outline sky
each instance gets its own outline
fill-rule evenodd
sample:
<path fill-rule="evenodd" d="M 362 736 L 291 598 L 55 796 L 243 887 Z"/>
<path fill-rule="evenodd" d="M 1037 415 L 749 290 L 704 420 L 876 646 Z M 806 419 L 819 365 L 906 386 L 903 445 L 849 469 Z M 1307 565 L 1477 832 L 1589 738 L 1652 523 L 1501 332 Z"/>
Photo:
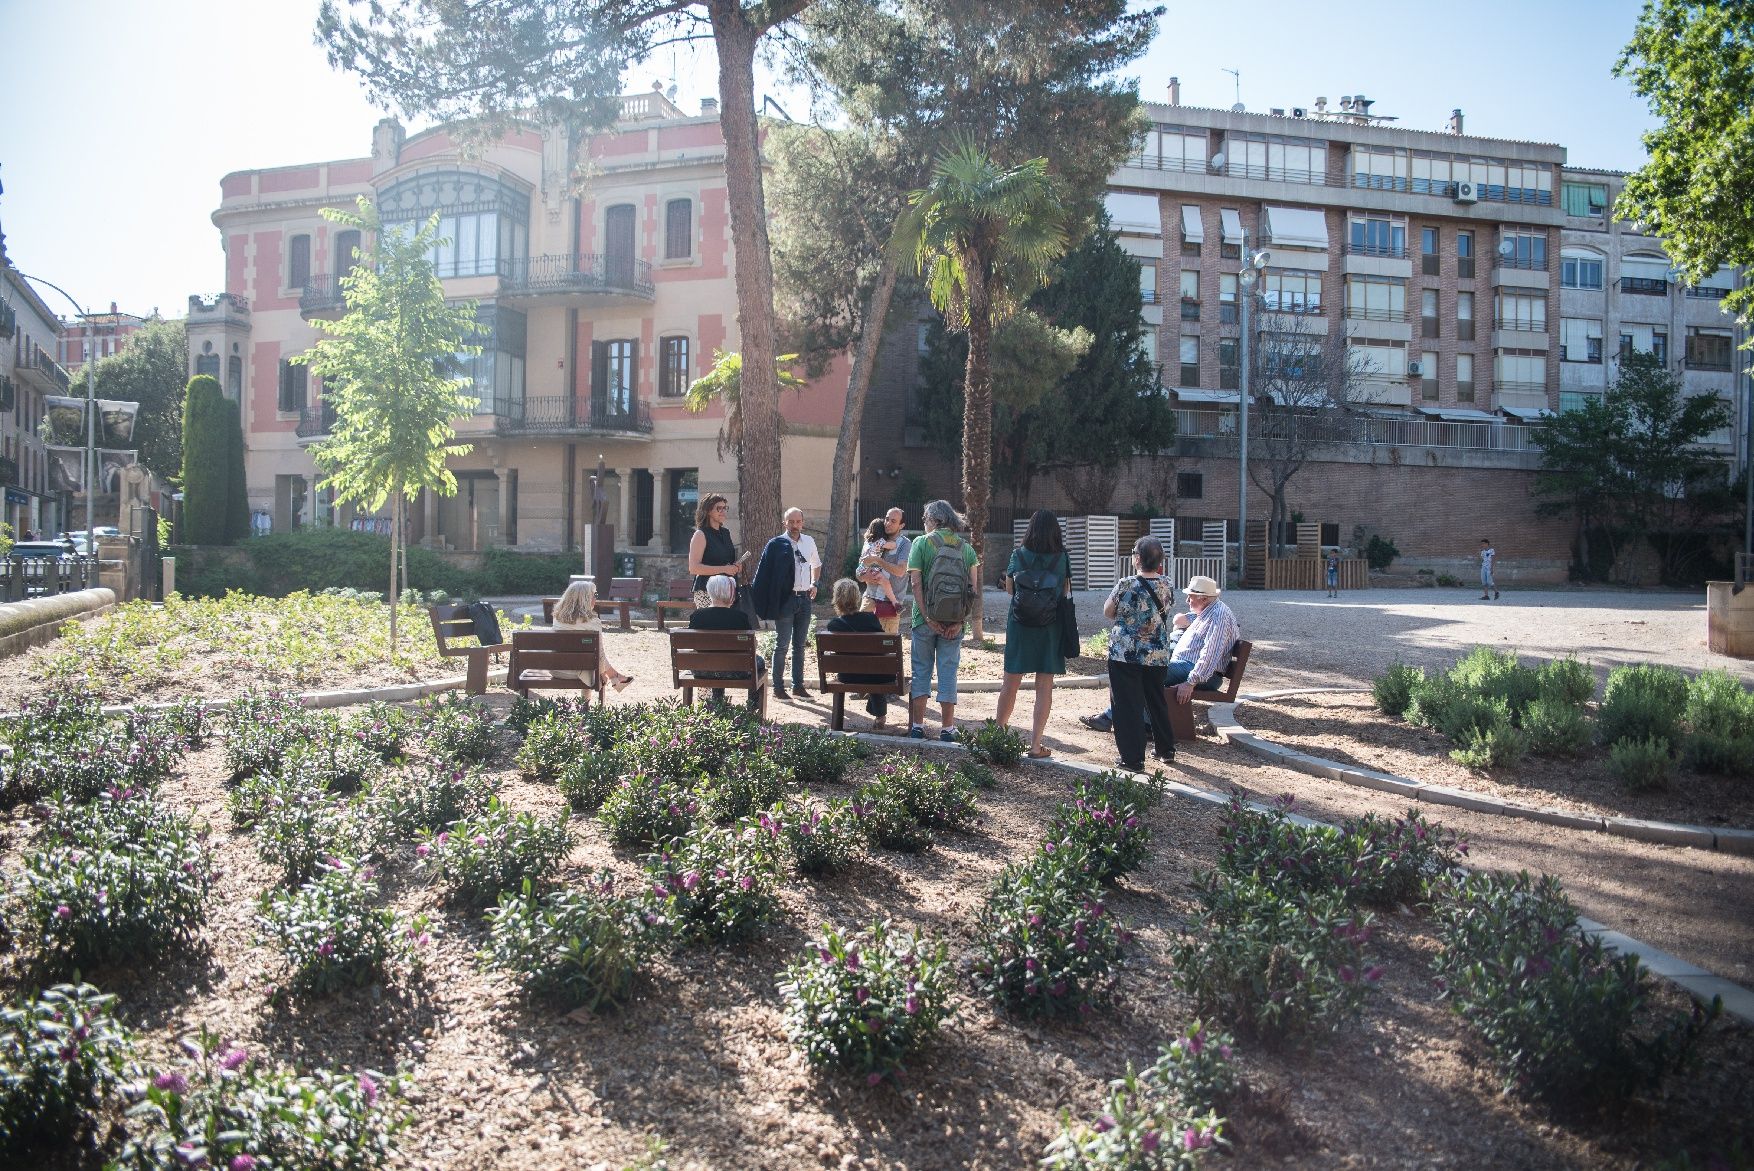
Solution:
<path fill-rule="evenodd" d="M 14 266 L 58 284 L 86 309 L 182 316 L 189 295 L 218 293 L 223 287 L 223 253 L 211 218 L 224 174 L 243 169 L 364 156 L 379 117 L 356 78 L 332 70 L 312 36 L 318 0 L 0 0 L 0 43 L 8 49 L 0 80 L 0 224 Z M 1353 0 L 1340 6 L 1304 0 L 1249 0 L 1247 4 L 1169 0 L 1148 54 L 1127 71 L 1149 101 L 1164 101 L 1169 76 L 1181 78 L 1183 104 L 1268 110 L 1363 93 L 1406 128 L 1439 130 L 1459 106 L 1470 134 L 1560 143 L 1576 165 L 1631 171 L 1644 160 L 1639 136 L 1655 122 L 1611 68 L 1635 23 L 1640 0 Z M 628 71 L 627 91 L 675 83 L 682 108 L 693 112 L 717 84 L 710 47 L 681 47 Z M 757 87 L 800 117 L 807 102 L 760 76 Z M 67 299 L 39 288 L 54 311 L 72 315 Z"/>

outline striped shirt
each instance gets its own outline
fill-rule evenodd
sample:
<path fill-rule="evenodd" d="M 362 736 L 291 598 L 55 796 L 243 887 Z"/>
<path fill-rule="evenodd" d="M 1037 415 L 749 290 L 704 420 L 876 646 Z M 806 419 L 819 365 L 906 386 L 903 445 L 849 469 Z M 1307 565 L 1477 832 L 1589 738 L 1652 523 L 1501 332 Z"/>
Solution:
<path fill-rule="evenodd" d="M 1240 636 L 1239 625 L 1232 611 L 1219 600 L 1215 599 L 1196 615 L 1178 643 L 1170 661 L 1187 661 L 1193 664 L 1186 680 L 1195 684 L 1203 683 L 1225 666 L 1231 649 Z"/>

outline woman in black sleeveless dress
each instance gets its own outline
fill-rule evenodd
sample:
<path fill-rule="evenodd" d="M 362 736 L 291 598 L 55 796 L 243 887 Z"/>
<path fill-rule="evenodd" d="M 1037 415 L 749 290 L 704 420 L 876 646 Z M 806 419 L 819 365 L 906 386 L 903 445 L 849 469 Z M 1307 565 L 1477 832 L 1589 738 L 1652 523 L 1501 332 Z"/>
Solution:
<path fill-rule="evenodd" d="M 725 524 L 728 514 L 728 500 L 719 493 L 706 493 L 699 501 L 696 517 L 697 529 L 691 538 L 688 553 L 688 570 L 694 577 L 694 598 L 697 608 L 704 608 L 713 604 L 705 591 L 707 578 L 719 574 L 727 574 L 735 578 L 738 572 L 738 556 L 735 544 Z"/>

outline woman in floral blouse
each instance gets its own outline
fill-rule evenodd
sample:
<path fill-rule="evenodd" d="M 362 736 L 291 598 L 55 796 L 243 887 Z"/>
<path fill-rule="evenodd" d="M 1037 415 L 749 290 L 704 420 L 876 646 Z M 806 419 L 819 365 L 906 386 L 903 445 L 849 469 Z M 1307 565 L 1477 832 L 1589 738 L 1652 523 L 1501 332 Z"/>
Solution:
<path fill-rule="evenodd" d="M 1132 552 L 1135 575 L 1118 582 L 1104 604 L 1103 615 L 1114 623 L 1109 633 L 1109 675 L 1114 734 L 1122 768 L 1136 772 L 1143 771 L 1146 730 L 1144 716 L 1148 715 L 1157 760 L 1173 763 L 1175 750 L 1165 694 L 1166 670 L 1170 656 L 1174 594 L 1172 583 L 1162 575 L 1166 557 L 1160 540 L 1147 535 L 1136 542 Z"/>

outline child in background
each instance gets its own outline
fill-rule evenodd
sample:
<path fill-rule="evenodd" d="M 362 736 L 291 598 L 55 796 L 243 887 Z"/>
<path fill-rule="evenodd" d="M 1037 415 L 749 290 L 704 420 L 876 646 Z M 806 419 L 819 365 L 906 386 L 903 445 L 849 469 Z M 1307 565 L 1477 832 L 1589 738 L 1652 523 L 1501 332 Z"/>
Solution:
<path fill-rule="evenodd" d="M 881 568 L 884 553 L 893 553 L 897 546 L 897 541 L 887 535 L 885 518 L 879 517 L 872 521 L 864 534 L 865 538 L 859 561 L 862 569 Z M 874 603 L 874 611 L 881 617 L 892 616 L 898 613 L 897 602 L 888 574 L 881 574 L 876 581 L 867 581 L 866 588 Z"/>
<path fill-rule="evenodd" d="M 1340 561 L 1339 551 L 1337 547 L 1331 547 L 1328 552 L 1326 560 L 1326 578 L 1329 598 L 1338 598 L 1338 581 Z"/>

